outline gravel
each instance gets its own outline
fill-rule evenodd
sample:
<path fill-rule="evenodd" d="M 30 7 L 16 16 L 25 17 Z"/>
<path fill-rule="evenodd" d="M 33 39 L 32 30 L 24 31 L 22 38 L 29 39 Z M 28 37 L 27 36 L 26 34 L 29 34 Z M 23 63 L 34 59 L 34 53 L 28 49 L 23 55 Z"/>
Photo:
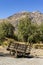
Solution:
<path fill-rule="evenodd" d="M 0 65 L 43 65 L 43 59 L 41 58 L 18 58 L 6 57 L 2 57 L 4 56 L 0 57 Z"/>

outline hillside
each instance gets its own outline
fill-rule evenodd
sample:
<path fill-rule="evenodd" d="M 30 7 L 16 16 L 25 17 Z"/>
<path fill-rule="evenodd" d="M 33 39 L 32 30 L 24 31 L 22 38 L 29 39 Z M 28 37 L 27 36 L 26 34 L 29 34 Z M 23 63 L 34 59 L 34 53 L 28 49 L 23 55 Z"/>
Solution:
<path fill-rule="evenodd" d="M 13 24 L 15 27 L 17 24 L 19 19 L 26 16 L 30 16 L 28 17 L 31 18 L 32 22 L 34 22 L 38 24 L 39 25 L 42 21 L 43 23 L 43 13 L 39 12 L 40 11 L 36 11 L 34 12 L 20 12 L 8 17 L 9 18 L 4 19 L 0 19 L 0 23 L 1 22 L 4 20 L 6 20 Z"/>

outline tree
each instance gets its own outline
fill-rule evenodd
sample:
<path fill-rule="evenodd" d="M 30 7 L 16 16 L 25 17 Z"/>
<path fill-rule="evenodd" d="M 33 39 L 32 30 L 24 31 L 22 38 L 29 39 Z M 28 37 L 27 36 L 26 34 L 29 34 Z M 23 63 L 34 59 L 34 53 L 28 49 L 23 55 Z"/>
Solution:
<path fill-rule="evenodd" d="M 0 39 L 7 37 L 13 37 L 14 31 L 14 29 L 13 25 L 6 21 L 7 22 L 4 22 L 0 23 Z"/>
<path fill-rule="evenodd" d="M 37 25 L 39 24 L 33 23 L 32 23 L 30 18 L 26 17 L 21 19 L 20 20 L 18 26 L 18 39 L 21 41 L 23 41 L 31 43 L 35 43 L 40 42 L 41 38 L 41 31 L 39 26 Z M 43 28 L 42 27 L 42 29 L 43 29 Z"/>
<path fill-rule="evenodd" d="M 42 41 L 43 43 L 43 21 L 40 26 L 40 41 Z"/>
<path fill-rule="evenodd" d="M 4 38 L 5 36 L 5 34 L 2 26 L 0 22 L 0 39 Z"/>
<path fill-rule="evenodd" d="M 27 17 L 23 18 L 19 20 L 18 29 L 18 39 L 22 41 L 27 42 L 28 40 L 28 35 L 30 31 L 31 19 Z"/>

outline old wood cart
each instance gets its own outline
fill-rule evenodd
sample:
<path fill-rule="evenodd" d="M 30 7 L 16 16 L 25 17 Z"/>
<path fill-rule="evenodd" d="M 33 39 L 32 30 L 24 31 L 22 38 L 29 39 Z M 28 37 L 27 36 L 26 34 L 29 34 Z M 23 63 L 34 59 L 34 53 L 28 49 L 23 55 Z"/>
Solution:
<path fill-rule="evenodd" d="M 21 56 L 28 56 L 30 53 L 29 49 L 29 45 L 22 42 L 12 42 L 14 43 L 10 43 L 8 46 L 7 50 L 10 51 L 11 56 L 12 55 L 14 55 L 14 57 Z"/>

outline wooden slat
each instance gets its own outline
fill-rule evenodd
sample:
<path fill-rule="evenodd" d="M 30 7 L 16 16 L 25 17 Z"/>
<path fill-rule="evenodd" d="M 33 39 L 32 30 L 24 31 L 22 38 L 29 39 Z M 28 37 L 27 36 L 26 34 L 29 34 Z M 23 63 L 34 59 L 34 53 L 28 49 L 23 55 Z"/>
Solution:
<path fill-rule="evenodd" d="M 7 47 L 11 50 L 21 52 L 26 52 L 27 46 L 28 45 L 16 43 L 13 43 L 11 44 Z"/>

